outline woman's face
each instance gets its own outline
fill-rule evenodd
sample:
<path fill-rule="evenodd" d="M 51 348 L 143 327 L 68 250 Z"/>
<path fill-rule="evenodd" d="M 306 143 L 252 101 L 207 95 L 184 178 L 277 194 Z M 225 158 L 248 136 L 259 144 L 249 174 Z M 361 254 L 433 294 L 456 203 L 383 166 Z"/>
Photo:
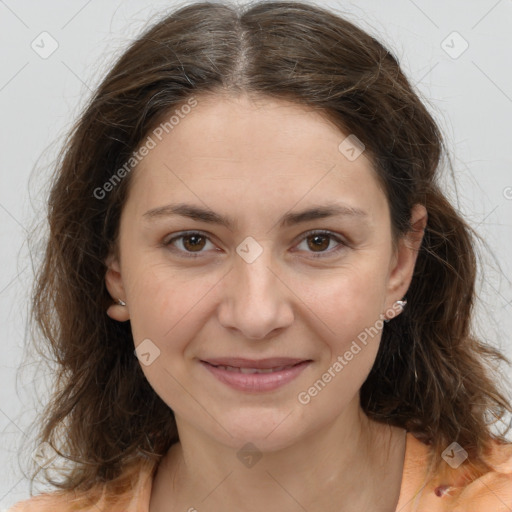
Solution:
<path fill-rule="evenodd" d="M 197 105 L 170 128 L 151 132 L 150 150 L 133 172 L 130 192 L 121 217 L 119 244 L 120 261 L 109 256 L 106 280 L 110 293 L 128 304 L 110 307 L 108 315 L 120 321 L 129 319 L 142 368 L 153 389 L 174 410 L 179 429 L 201 433 L 229 446 L 238 447 L 250 441 L 263 450 L 284 447 L 352 413 L 358 402 L 358 392 L 373 365 L 380 341 L 383 315 L 391 317 L 398 312 L 394 303 L 405 295 L 412 275 L 418 241 L 393 247 L 388 203 L 365 153 L 333 125 L 311 110 L 286 102 L 267 99 L 227 98 L 197 98 Z M 247 373 L 238 369 L 267 367 L 267 372 Z M 423 209 L 413 209 L 413 222 L 424 215 Z M 237 370 L 213 367 L 223 363 Z"/>

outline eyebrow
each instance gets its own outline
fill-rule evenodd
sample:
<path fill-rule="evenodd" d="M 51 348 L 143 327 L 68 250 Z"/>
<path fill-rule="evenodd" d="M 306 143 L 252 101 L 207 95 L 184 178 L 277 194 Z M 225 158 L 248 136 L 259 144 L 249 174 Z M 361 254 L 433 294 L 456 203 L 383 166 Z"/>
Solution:
<path fill-rule="evenodd" d="M 183 216 L 191 219 L 208 223 L 221 225 L 231 230 L 238 224 L 233 218 L 219 214 L 207 208 L 197 207 L 199 206 L 183 203 L 177 204 L 171 204 L 151 209 L 144 213 L 143 217 L 147 219 L 151 219 L 175 216 Z M 314 220 L 337 216 L 347 216 L 363 218 L 368 216 L 367 212 L 359 208 L 354 207 L 338 203 L 328 203 L 323 205 L 317 205 L 301 211 L 293 213 L 287 213 L 279 219 L 280 227 L 288 227 Z"/>

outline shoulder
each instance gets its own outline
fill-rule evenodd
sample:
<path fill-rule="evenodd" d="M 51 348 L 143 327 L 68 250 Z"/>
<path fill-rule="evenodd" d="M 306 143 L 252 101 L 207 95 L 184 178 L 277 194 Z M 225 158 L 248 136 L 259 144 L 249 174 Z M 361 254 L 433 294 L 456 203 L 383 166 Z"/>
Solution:
<path fill-rule="evenodd" d="M 42 494 L 20 502 L 14 505 L 12 508 L 8 509 L 8 512 L 68 512 L 80 510 L 86 512 L 88 508 L 92 511 L 92 507 L 85 507 L 83 500 L 77 499 L 73 493 L 69 492 L 55 492 L 53 493 Z"/>
<path fill-rule="evenodd" d="M 104 485 L 95 487 L 87 492 L 65 491 L 57 491 L 38 495 L 14 505 L 6 512 L 96 512 L 106 510 L 110 512 L 144 512 L 148 510 L 154 472 L 157 464 L 151 463 L 146 463 L 131 468 L 125 472 L 108 487 Z"/>
<path fill-rule="evenodd" d="M 493 440 L 489 444 L 488 449 L 478 462 L 467 459 L 460 465 L 453 467 L 444 461 L 434 477 L 427 479 L 427 470 L 432 448 L 409 433 L 399 506 L 396 511 L 405 512 L 512 512 L 512 443 L 503 444 Z"/>
<path fill-rule="evenodd" d="M 512 443 L 505 444 L 493 441 L 487 454 L 483 457 L 486 463 L 490 466 L 492 470 L 479 471 L 474 468 L 476 474 L 471 475 L 469 483 L 463 483 L 454 505 L 454 512 L 495 512 L 512 510 Z"/>
<path fill-rule="evenodd" d="M 453 512 L 499 512 L 512 510 L 512 443 L 504 444 L 492 439 L 487 452 L 482 455 L 482 460 L 478 462 L 467 459 L 461 466 L 453 468 L 446 463 L 438 476 L 428 487 L 432 498 L 443 505 L 440 510 L 449 510 Z M 489 466 L 482 465 L 482 461 Z"/>

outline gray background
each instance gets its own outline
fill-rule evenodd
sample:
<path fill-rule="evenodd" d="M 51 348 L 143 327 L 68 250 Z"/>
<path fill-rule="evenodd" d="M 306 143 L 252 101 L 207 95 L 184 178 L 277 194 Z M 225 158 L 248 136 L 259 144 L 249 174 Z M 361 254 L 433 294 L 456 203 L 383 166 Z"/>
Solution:
<path fill-rule="evenodd" d="M 29 495 L 27 481 L 18 468 L 18 451 L 22 442 L 30 439 L 29 425 L 47 392 L 48 370 L 38 370 L 37 357 L 22 350 L 28 335 L 26 324 L 33 265 L 26 240 L 27 233 L 44 214 L 45 185 L 58 149 L 77 114 L 111 62 L 121 53 L 130 39 L 177 4 L 171 1 L 39 1 L 0 0 L 0 28 L 2 65 L 0 70 L 1 148 L 0 156 L 0 316 L 3 327 L 0 373 L 0 510 Z M 480 336 L 512 357 L 511 331 L 512 175 L 511 169 L 512 69 L 510 58 L 512 46 L 512 0 L 453 1 L 399 0 L 391 2 L 364 0 L 356 3 L 341 2 L 323 2 L 345 13 L 349 19 L 374 34 L 390 47 L 440 125 L 453 158 L 457 187 L 447 180 L 446 189 L 471 224 L 486 240 L 494 256 L 485 252 L 479 287 L 480 301 L 474 326 Z M 39 54 L 51 50 L 51 44 L 58 44 L 56 51 L 48 56 Z M 34 262 L 38 261 L 38 245 L 32 247 Z"/>

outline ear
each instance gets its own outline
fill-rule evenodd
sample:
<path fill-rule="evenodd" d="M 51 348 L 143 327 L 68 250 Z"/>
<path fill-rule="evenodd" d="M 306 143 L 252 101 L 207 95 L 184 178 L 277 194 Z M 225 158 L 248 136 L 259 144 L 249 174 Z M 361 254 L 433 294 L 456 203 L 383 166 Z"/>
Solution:
<path fill-rule="evenodd" d="M 391 265 L 388 285 L 387 302 L 387 308 L 390 308 L 397 300 L 401 300 L 406 294 L 411 282 L 417 258 L 423 237 L 425 228 L 427 223 L 428 215 L 425 207 L 420 204 L 415 204 L 411 210 L 411 230 L 398 240 L 398 245 Z"/>
<path fill-rule="evenodd" d="M 116 302 L 119 298 L 126 303 L 126 298 L 120 266 L 117 256 L 112 253 L 111 252 L 105 261 L 107 268 L 105 275 L 105 282 L 108 290 L 115 303 L 107 308 L 107 315 L 113 319 L 122 322 L 129 320 L 130 317 L 127 303 L 124 307 Z"/>

